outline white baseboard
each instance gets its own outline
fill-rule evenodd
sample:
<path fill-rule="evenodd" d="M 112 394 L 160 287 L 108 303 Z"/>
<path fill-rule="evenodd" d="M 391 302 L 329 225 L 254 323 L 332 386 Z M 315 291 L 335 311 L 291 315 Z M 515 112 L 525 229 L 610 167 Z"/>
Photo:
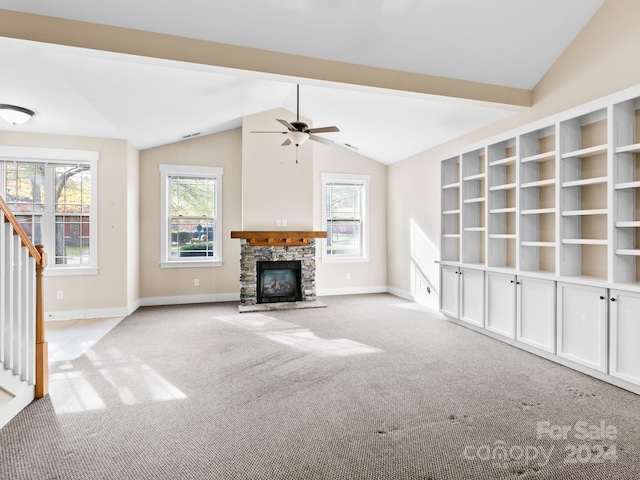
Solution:
<path fill-rule="evenodd" d="M 400 289 L 392 287 L 387 287 L 387 292 L 398 297 L 411 301 L 415 301 L 415 296 L 410 292 Z"/>
<path fill-rule="evenodd" d="M 155 306 L 226 302 L 240 301 L 240 293 L 228 293 L 226 294 L 213 294 L 159 297 L 152 297 L 139 299 L 126 307 L 106 309 L 94 309 L 45 312 L 45 321 L 52 321 L 99 318 L 114 317 L 125 317 L 130 315 L 142 306 Z M 345 295 L 379 293 L 388 293 L 411 301 L 415 300 L 412 294 L 403 290 L 380 285 L 381 286 L 367 286 L 343 288 L 317 289 L 317 296 Z"/>
<path fill-rule="evenodd" d="M 115 317 L 125 317 L 127 316 L 138 308 L 136 305 L 131 307 L 127 307 L 104 309 L 71 310 L 65 311 L 45 311 L 45 321 L 58 321 L 65 320 L 86 319 Z"/>
<path fill-rule="evenodd" d="M 217 294 L 195 295 L 181 296 L 144 298 L 140 300 L 140 306 L 151 306 L 172 305 L 176 305 L 198 303 L 208 303 L 221 302 L 240 301 L 240 293 L 230 293 L 228 294 Z"/>
<path fill-rule="evenodd" d="M 362 287 L 334 288 L 320 289 L 316 291 L 316 296 L 348 295 L 355 294 L 382 293 L 387 293 L 388 291 L 387 286 L 364 286 Z"/>

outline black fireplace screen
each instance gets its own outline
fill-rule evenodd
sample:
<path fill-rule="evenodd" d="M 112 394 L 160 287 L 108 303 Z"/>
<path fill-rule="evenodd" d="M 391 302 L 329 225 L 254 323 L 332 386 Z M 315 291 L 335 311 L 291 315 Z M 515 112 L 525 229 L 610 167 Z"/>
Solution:
<path fill-rule="evenodd" d="M 257 261 L 257 303 L 289 302 L 302 301 L 301 288 L 301 261 L 279 261 L 275 262 L 263 261 Z"/>

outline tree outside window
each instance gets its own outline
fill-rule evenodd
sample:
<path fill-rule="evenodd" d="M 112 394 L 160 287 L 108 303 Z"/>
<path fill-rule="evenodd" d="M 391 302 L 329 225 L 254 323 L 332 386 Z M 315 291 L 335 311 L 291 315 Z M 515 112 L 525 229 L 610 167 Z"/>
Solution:
<path fill-rule="evenodd" d="M 20 162 L 4 162 L 1 166 L 4 189 L 0 189 L 7 203 L 25 231 L 34 244 L 44 244 L 49 260 L 49 266 L 91 267 L 92 261 L 91 242 L 92 222 L 91 211 L 92 185 L 91 164 L 75 164 Z"/>
<path fill-rule="evenodd" d="M 163 207 L 161 225 L 161 249 L 162 253 L 161 264 L 162 268 L 188 266 L 218 266 L 222 261 L 221 212 L 222 169 L 215 167 L 201 167 L 178 165 L 161 165 L 161 199 Z"/>

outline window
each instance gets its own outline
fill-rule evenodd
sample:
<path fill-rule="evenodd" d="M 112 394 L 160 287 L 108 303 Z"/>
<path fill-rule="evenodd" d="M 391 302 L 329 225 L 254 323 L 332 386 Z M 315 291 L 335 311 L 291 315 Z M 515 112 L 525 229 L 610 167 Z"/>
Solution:
<path fill-rule="evenodd" d="M 222 222 L 221 217 L 222 179 L 223 169 L 215 167 L 199 167 L 176 165 L 161 165 L 161 201 L 163 206 L 161 224 L 161 267 L 221 266 L 222 262 Z"/>
<path fill-rule="evenodd" d="M 364 175 L 329 173 L 321 173 L 322 182 L 323 210 L 322 220 L 324 228 L 327 232 L 326 246 L 323 250 L 323 262 L 347 262 L 368 261 L 368 197 L 369 175 Z"/>
<path fill-rule="evenodd" d="M 44 244 L 48 260 L 45 272 L 50 275 L 97 273 L 97 219 L 91 208 L 97 204 L 96 172 L 98 152 L 12 147 L 0 147 L 0 192 L 25 231 L 34 244 Z M 69 160 L 59 160 L 65 157 Z"/>

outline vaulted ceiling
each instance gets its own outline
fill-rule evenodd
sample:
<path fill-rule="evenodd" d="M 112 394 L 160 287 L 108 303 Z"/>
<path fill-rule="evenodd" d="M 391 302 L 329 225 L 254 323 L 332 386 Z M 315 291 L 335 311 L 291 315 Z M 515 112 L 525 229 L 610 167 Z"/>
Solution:
<path fill-rule="evenodd" d="M 509 116 L 525 107 L 515 102 L 478 98 L 472 91 L 482 91 L 487 85 L 524 93 L 535 86 L 598 9 L 604 0 L 315 0 L 294 0 L 225 2 L 206 0 L 151 0 L 95 2 L 32 0 L 0 0 L 0 63 L 0 103 L 19 105 L 37 111 L 36 117 L 23 126 L 0 125 L 0 130 L 123 138 L 139 150 L 175 142 L 195 133 L 203 135 L 240 127 L 243 116 L 280 107 L 296 112 L 295 83 L 301 84 L 300 113 L 318 126 L 338 125 L 340 133 L 322 134 L 340 146 L 349 145 L 365 155 L 387 165 Z M 131 29 L 224 44 L 281 53 L 292 63 L 291 74 L 258 67 L 247 69 L 203 62 L 183 61 L 92 48 L 88 45 L 64 45 L 53 37 L 50 43 L 42 40 L 30 25 L 20 30 L 8 21 L 17 12 L 71 20 Z M 306 57 L 318 59 L 319 71 L 330 60 L 337 72 L 320 79 L 304 72 Z M 396 89 L 384 87 L 383 74 L 402 79 L 408 74 L 416 86 Z M 341 80 L 341 65 L 373 73 L 363 81 Z M 456 86 L 452 95 L 428 88 L 433 83 Z M 282 129 L 274 119 L 273 130 Z"/>

